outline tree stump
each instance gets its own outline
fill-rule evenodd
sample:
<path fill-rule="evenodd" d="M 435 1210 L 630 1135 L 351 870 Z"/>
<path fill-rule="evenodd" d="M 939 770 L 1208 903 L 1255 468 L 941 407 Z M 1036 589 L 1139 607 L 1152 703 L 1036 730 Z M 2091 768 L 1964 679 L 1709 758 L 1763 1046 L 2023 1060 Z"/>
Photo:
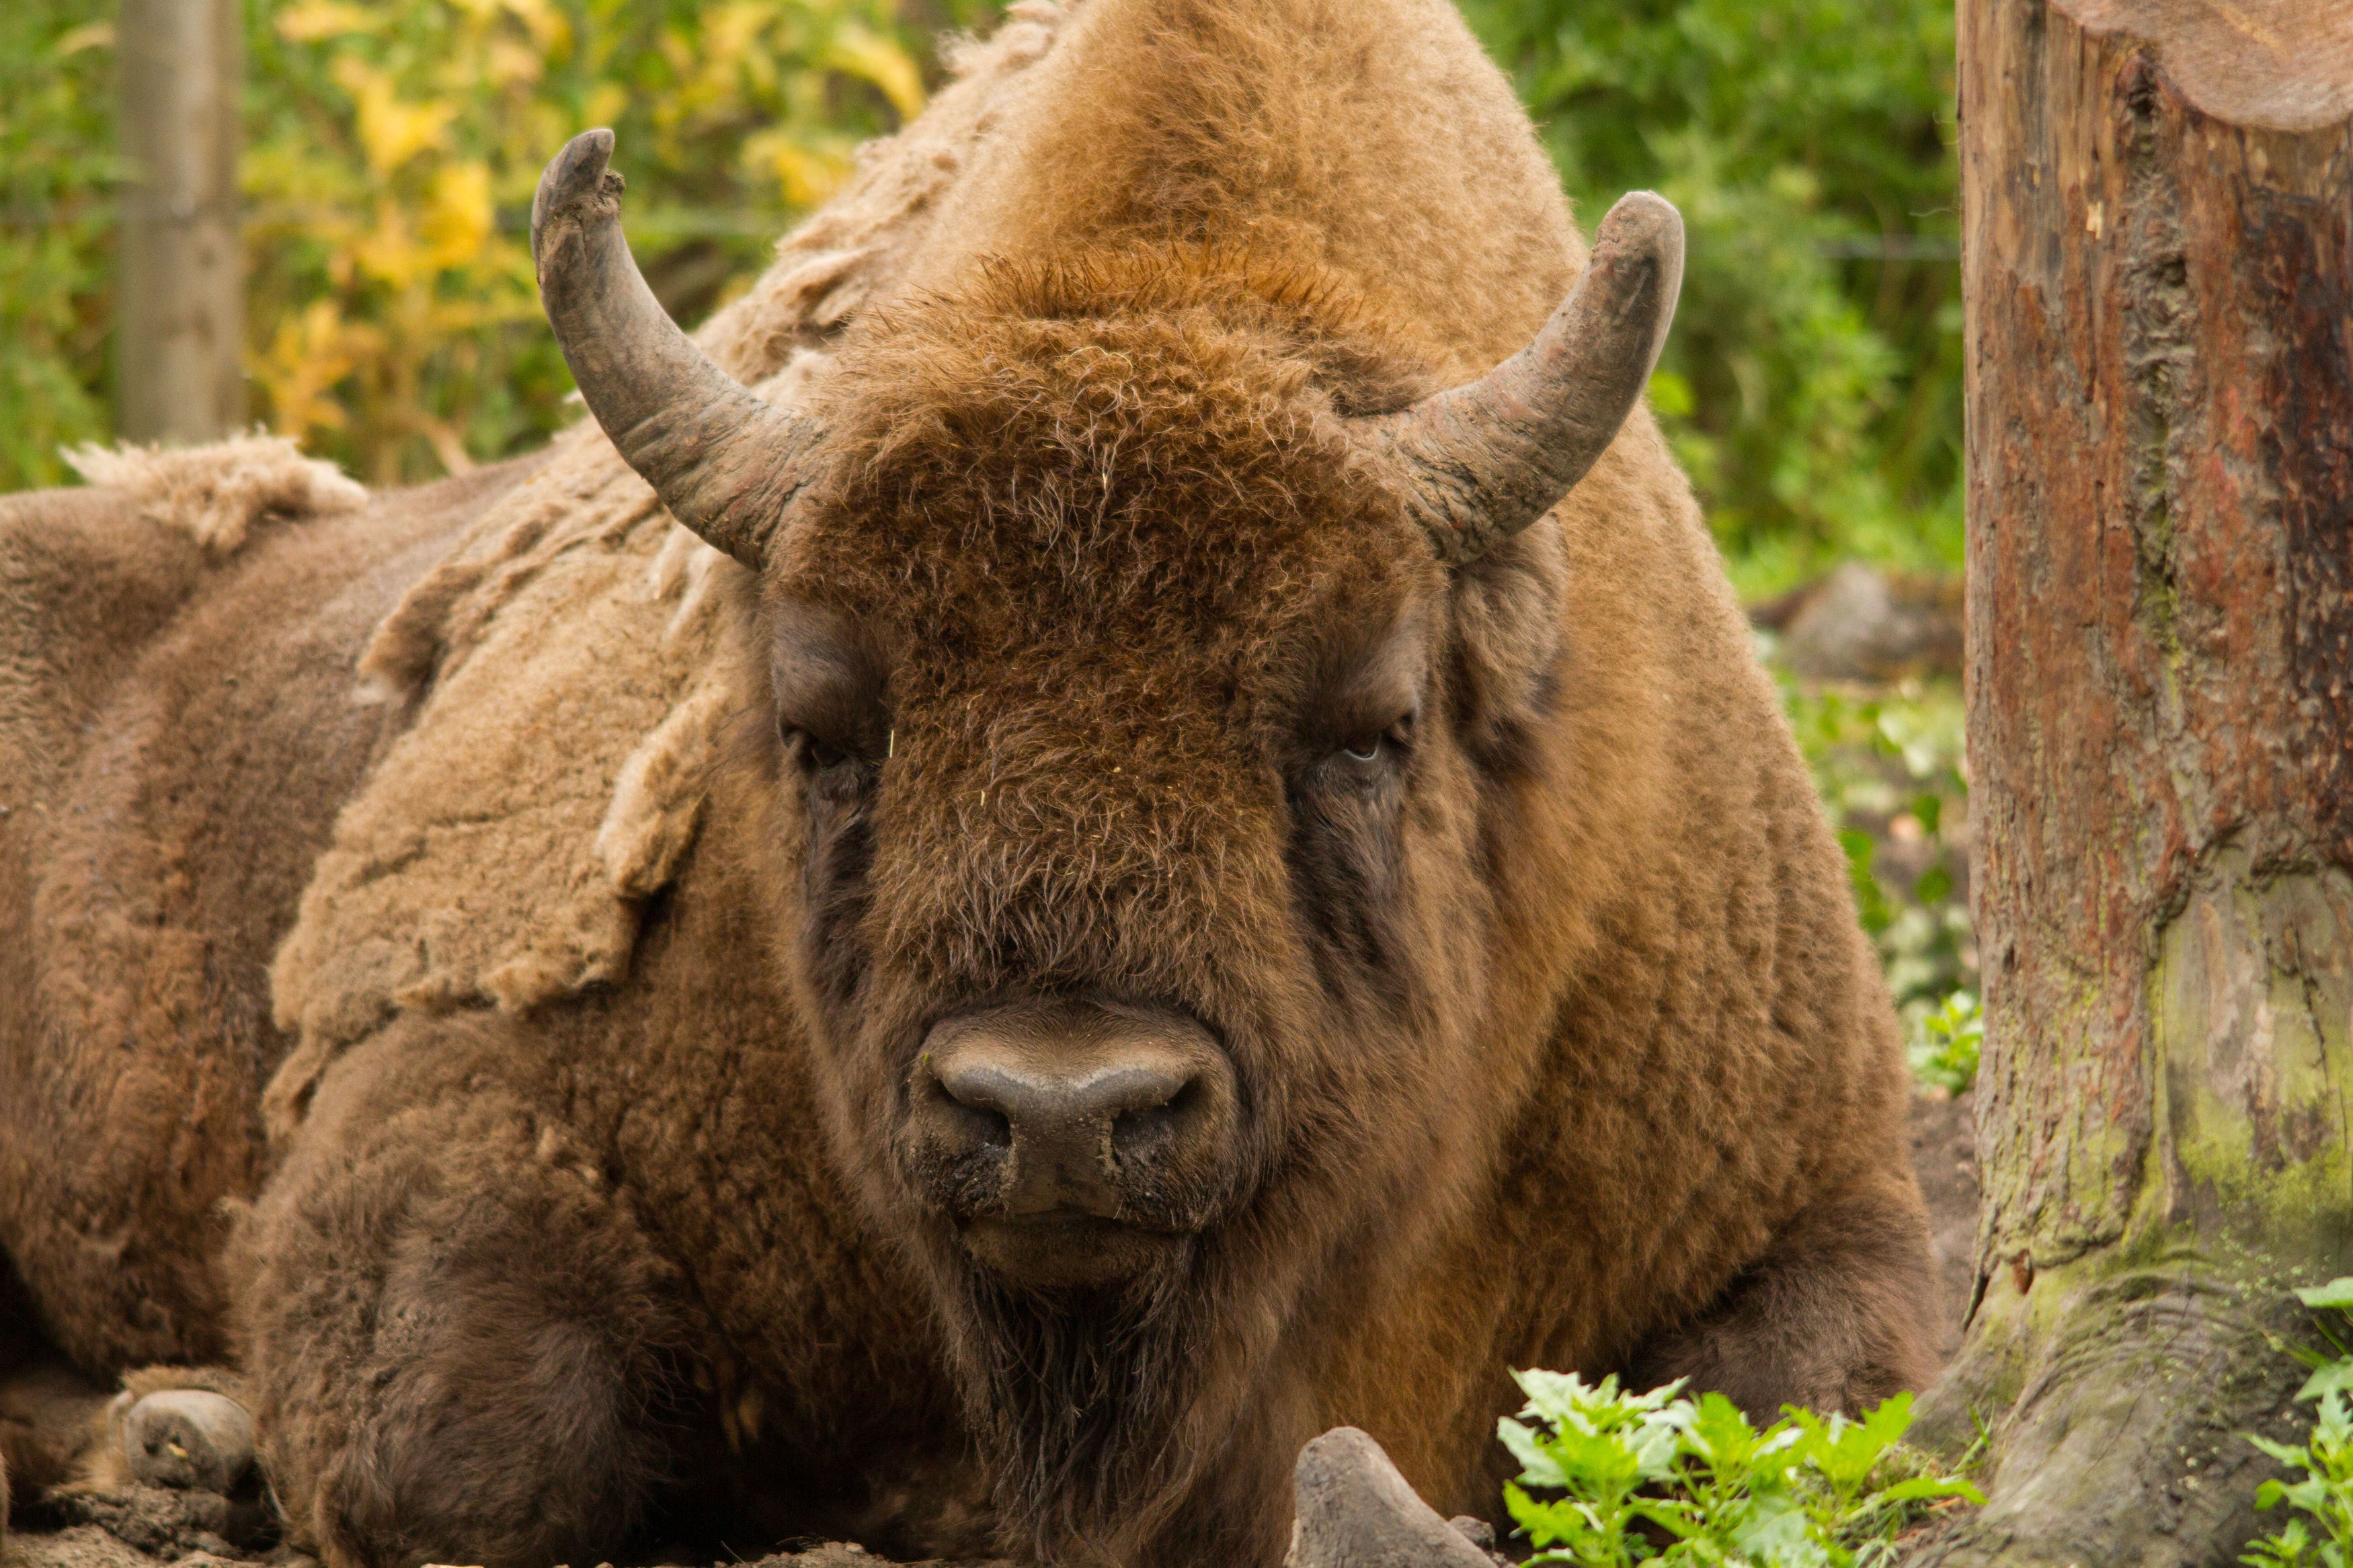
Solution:
<path fill-rule="evenodd" d="M 1926 1404 L 1922 1433 L 1948 1448 L 1990 1434 L 1989 1505 L 1915 1556 L 1936 1563 L 2226 1564 L 2269 1522 L 2252 1510 L 2255 1483 L 2272 1471 L 2242 1434 L 2282 1429 L 2303 1370 L 2264 1336 L 2313 1337 L 2285 1289 L 2353 1270 L 2353 3 L 2316 0 L 1962 0 L 1959 47 L 1968 428 L 1968 731 L 1980 862 L 1973 882 L 1989 1024 L 1977 1108 L 1985 1196 L 1973 1313 L 1960 1357 Z"/>

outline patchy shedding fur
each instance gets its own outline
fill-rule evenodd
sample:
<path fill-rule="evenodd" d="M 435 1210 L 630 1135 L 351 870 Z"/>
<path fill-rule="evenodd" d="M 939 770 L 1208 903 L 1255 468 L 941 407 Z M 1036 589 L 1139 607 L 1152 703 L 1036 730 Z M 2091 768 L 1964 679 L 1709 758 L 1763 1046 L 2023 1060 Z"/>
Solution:
<path fill-rule="evenodd" d="M 414 588 L 375 637 L 361 665 L 373 696 L 420 707 L 401 741 L 342 819 L 273 974 L 280 1025 L 301 1036 L 302 1059 L 272 1091 L 273 1125 L 282 1135 L 320 1066 L 402 1008 L 446 1009 L 490 1003 L 520 1012 L 627 973 L 642 900 L 661 889 L 694 829 L 730 671 L 712 608 L 713 581 L 732 582 L 737 568 L 672 523 L 590 422 L 565 437 L 545 472 L 481 517 L 465 543 Z M 1008 82 L 1046 50 L 1060 13 L 1033 0 L 1015 6 L 991 42 L 956 56 L 959 77 L 906 132 L 866 153 L 851 186 L 781 245 L 776 266 L 696 335 L 705 351 L 774 402 L 796 404 L 849 318 L 895 288 L 974 148 L 991 134 Z"/>
<path fill-rule="evenodd" d="M 111 449 L 88 444 L 65 453 L 66 460 L 90 485 L 125 491 L 144 518 L 182 531 L 216 558 L 233 553 L 244 543 L 252 524 L 266 513 L 298 519 L 350 512 L 365 505 L 368 492 L 326 460 L 303 458 L 291 437 L 256 435 L 191 448 L 124 446 Z"/>
<path fill-rule="evenodd" d="M 760 579 L 681 535 L 590 426 L 540 461 L 256 538 L 226 569 L 100 491 L 0 504 L 0 1226 L 53 1341 L 90 1374 L 236 1348 L 290 1535 L 336 1567 L 593 1561 L 696 1527 L 734 1542 L 839 1532 L 898 1552 L 1161 1564 L 1280 1558 L 1298 1446 L 1335 1424 L 1366 1427 L 1441 1511 L 1495 1512 L 1511 1365 L 1699 1376 L 1765 1412 L 1784 1399 L 1849 1409 L 1926 1377 L 1928 1268 L 1894 1025 L 1834 846 L 1687 487 L 1644 411 L 1549 520 L 1450 574 L 1338 424 L 1482 373 L 1533 335 L 1584 263 L 1555 179 L 1507 86 L 1440 0 L 1089 0 L 1025 6 L 700 342 L 730 371 L 824 419 L 836 462 Z M 1239 1086 L 1234 1173 L 1141 1276 L 1092 1295 L 1022 1291 L 979 1268 L 895 1134 L 927 1030 L 997 998 L 1042 994 L 1159 1006 L 1213 1035 Z"/>

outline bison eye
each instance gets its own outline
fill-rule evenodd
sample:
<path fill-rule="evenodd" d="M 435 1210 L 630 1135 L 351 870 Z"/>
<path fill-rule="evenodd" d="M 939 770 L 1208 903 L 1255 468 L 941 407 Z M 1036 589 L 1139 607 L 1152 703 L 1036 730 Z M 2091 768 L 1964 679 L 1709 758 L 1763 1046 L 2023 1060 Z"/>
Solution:
<path fill-rule="evenodd" d="M 780 739 L 788 756 L 806 772 L 816 774 L 832 771 L 853 760 L 850 752 L 844 747 L 815 731 L 796 726 L 780 726 Z"/>
<path fill-rule="evenodd" d="M 1349 740 L 1339 748 L 1338 756 L 1354 764 L 1363 766 L 1385 760 L 1397 761 L 1411 746 L 1415 716 L 1409 712 L 1396 720 L 1382 731 Z"/>

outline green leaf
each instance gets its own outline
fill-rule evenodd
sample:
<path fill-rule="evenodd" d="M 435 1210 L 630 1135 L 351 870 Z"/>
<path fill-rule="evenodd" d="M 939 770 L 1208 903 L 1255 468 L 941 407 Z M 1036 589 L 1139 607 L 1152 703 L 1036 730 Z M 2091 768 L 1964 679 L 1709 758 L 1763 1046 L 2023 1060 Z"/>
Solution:
<path fill-rule="evenodd" d="M 1885 1399 L 1863 1418 L 1860 1429 L 1878 1441 L 1883 1449 L 1899 1443 L 1912 1422 L 1914 1397 L 1909 1391 L 1902 1391 Z"/>
<path fill-rule="evenodd" d="M 1640 1477 L 1646 1481 L 1664 1480 L 1674 1473 L 1673 1462 L 1683 1443 L 1683 1434 L 1677 1422 L 1654 1417 L 1637 1438 L 1633 1455 Z"/>
<path fill-rule="evenodd" d="M 1748 1519 L 1733 1533 L 1732 1544 L 1742 1555 L 1764 1562 L 1787 1562 L 1808 1544 L 1808 1518 L 1802 1507 L 1790 1498 L 1762 1499 Z"/>
<path fill-rule="evenodd" d="M 1559 1464 L 1546 1449 L 1538 1436 L 1518 1422 L 1504 1418 L 1498 1423 L 1498 1437 L 1522 1466 L 1521 1482 L 1526 1485 L 1558 1488 L 1567 1486 L 1567 1478 Z"/>
<path fill-rule="evenodd" d="M 1658 1525 L 1681 1539 L 1691 1539 L 1704 1528 L 1704 1521 L 1698 1518 L 1696 1506 L 1691 1502 L 1664 1499 L 1641 1498 L 1633 1500 L 1630 1511 Z"/>
<path fill-rule="evenodd" d="M 2353 1276 L 2338 1278 L 2318 1286 L 2295 1289 L 2294 1293 L 2306 1306 L 2317 1309 L 2334 1309 L 2353 1310 Z"/>
<path fill-rule="evenodd" d="M 2306 1381 L 2295 1396 L 2296 1400 L 2323 1399 L 2332 1394 L 2341 1394 L 2353 1390 L 2353 1359 L 2337 1359 L 2320 1363 Z"/>
<path fill-rule="evenodd" d="M 1932 792 L 1925 792 L 1915 796 L 1911 806 L 1912 813 L 1927 835 L 1935 836 L 1939 830 L 1941 820 L 1942 797 Z M 1923 901 L 1936 901 L 1943 897 L 1943 892 L 1933 896 L 1923 893 Z M 1949 891 L 1950 879 L 1948 873 L 1946 879 L 1946 889 Z"/>
<path fill-rule="evenodd" d="M 2309 1463 L 2306 1448 L 2298 1447 L 2290 1447 L 2256 1435 L 2250 1434 L 2247 1440 L 2263 1453 L 2281 1463 L 2295 1468 L 2306 1468 Z"/>
<path fill-rule="evenodd" d="M 1684 1434 L 1694 1453 L 1717 1470 L 1744 1468 L 1754 1457 L 1761 1440 L 1743 1411 L 1722 1394 L 1711 1392 L 1702 1395 Z"/>
<path fill-rule="evenodd" d="M 1959 1497 L 1974 1505 L 1982 1505 L 1985 1500 L 1980 1492 L 1968 1482 L 1956 1479 L 1924 1477 L 1903 1481 L 1873 1493 L 1873 1499 L 1879 1503 L 1892 1503 Z"/>

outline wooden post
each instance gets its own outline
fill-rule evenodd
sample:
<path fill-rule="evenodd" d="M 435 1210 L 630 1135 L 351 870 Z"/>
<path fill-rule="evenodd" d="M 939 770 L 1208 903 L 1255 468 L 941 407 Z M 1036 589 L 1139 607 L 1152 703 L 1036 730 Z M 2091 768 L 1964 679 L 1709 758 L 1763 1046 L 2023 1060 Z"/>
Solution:
<path fill-rule="evenodd" d="M 2264 1332 L 2313 1339 L 2285 1288 L 2353 1271 L 2353 0 L 1961 0 L 1959 39 L 1968 416 L 1969 746 L 1979 860 L 1973 883 L 1989 1020 L 1977 1114 L 1985 1192 L 1977 1301 L 1961 1356 L 1926 1403 L 1923 1431 L 1954 1447 L 1990 1424 L 1990 1504 L 1915 1556 L 1937 1563 L 2224 1565 L 2277 1517 L 2251 1509 L 2265 1462 L 2242 1436 L 2296 1423 L 2289 1398 L 2304 1373 Z"/>
<path fill-rule="evenodd" d="M 186 443 L 217 439 L 242 426 L 247 408 L 241 371 L 242 292 L 237 179 L 241 45 L 239 0 L 122 0 L 118 31 L 121 76 L 121 142 L 133 175 L 126 198 L 121 252 L 120 429 L 128 438 Z"/>

